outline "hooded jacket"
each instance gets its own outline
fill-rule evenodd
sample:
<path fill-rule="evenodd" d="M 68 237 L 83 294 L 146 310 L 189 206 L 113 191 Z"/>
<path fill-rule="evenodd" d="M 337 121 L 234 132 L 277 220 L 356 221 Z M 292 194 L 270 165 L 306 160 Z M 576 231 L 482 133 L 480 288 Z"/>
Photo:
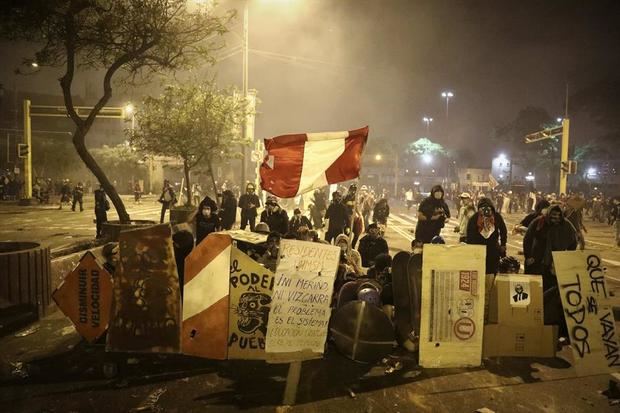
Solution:
<path fill-rule="evenodd" d="M 446 193 L 440 185 L 436 185 L 431 190 L 430 195 L 421 202 L 418 208 L 418 213 L 423 215 L 426 219 L 418 219 L 415 235 L 416 239 L 425 243 L 430 243 L 433 237 L 438 235 L 444 226 L 446 218 L 450 218 L 450 213 L 449 208 L 445 201 L 443 195 L 441 199 L 436 199 L 434 196 L 435 193 L 440 191 L 444 194 Z M 434 220 L 430 219 L 439 212 L 443 212 L 444 217 Z"/>
<path fill-rule="evenodd" d="M 550 269 L 552 262 L 552 251 L 557 251 L 576 250 L 577 244 L 576 231 L 572 224 L 566 219 L 560 206 L 555 205 L 550 208 L 548 213 L 537 218 L 530 224 L 523 240 L 523 247 L 525 259 L 534 258 L 534 263 L 531 267 L 540 272 L 546 272 Z M 552 224 L 549 217 L 552 211 L 558 211 L 560 214 L 560 223 L 556 225 Z"/>
<path fill-rule="evenodd" d="M 487 247 L 486 260 L 486 274 L 496 274 L 498 270 L 500 255 L 500 247 L 505 247 L 507 242 L 507 229 L 504 221 L 501 215 L 497 213 L 491 199 L 482 197 L 478 203 L 478 209 L 484 206 L 489 206 L 493 212 L 489 219 L 494 229 L 487 238 L 482 234 L 485 224 L 484 217 L 480 211 L 477 212 L 468 220 L 466 240 L 467 244 L 485 245 Z"/>
<path fill-rule="evenodd" d="M 550 207 L 550 202 L 544 199 L 542 199 L 536 203 L 535 207 L 535 211 L 527 215 L 519 224 L 523 226 L 528 228 L 531 223 L 531 222 L 542 214 L 542 210 Z"/>

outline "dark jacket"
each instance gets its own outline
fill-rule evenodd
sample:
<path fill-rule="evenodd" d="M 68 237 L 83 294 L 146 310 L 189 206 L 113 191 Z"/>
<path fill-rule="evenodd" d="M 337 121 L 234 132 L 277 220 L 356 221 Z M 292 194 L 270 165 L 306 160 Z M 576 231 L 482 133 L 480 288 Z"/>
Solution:
<path fill-rule="evenodd" d="M 219 210 L 219 214 L 221 222 L 222 227 L 226 230 L 230 230 L 235 222 L 236 218 L 237 201 L 234 195 L 231 190 L 227 190 L 223 192 L 223 197 L 221 206 Z"/>
<path fill-rule="evenodd" d="M 385 254 L 389 253 L 388 245 L 385 239 L 378 237 L 374 238 L 367 234 L 360 239 L 358 249 L 362 259 L 362 266 L 367 267 L 371 267 L 374 263 L 376 257 L 380 254 Z"/>
<path fill-rule="evenodd" d="M 277 212 L 270 212 L 267 210 L 265 210 L 261 213 L 260 222 L 265 222 L 269 227 L 270 231 L 274 231 L 279 233 L 282 235 L 287 234 L 288 230 L 288 216 L 285 210 L 280 208 Z"/>
<path fill-rule="evenodd" d="M 418 213 L 424 214 L 425 220 L 418 219 L 416 227 L 415 236 L 416 239 L 425 243 L 430 243 L 433 238 L 440 234 L 442 228 L 444 227 L 446 218 L 450 218 L 450 213 L 449 208 L 443 197 L 437 200 L 434 196 L 435 193 L 440 191 L 445 194 L 442 187 L 440 185 L 436 185 L 431 190 L 430 195 L 421 202 L 418 208 Z M 442 216 L 443 217 L 433 220 L 431 218 L 441 212 Z"/>
<path fill-rule="evenodd" d="M 373 211 L 373 221 L 378 222 L 385 225 L 387 222 L 387 218 L 389 217 L 390 209 L 386 199 L 380 199 L 376 204 Z"/>
<path fill-rule="evenodd" d="M 244 193 L 246 194 L 241 195 L 239 199 L 238 206 L 241 210 L 241 211 L 244 216 L 253 217 L 257 217 L 257 209 L 260 205 L 260 201 L 257 195 L 252 193 L 253 194 Z M 250 203 L 254 205 L 253 207 L 250 207 Z"/>
<path fill-rule="evenodd" d="M 94 191 L 95 207 L 95 215 L 105 215 L 110 208 L 109 202 L 103 189 L 98 189 Z"/>
<path fill-rule="evenodd" d="M 328 232 L 333 233 L 338 233 L 342 232 L 345 228 L 349 226 L 349 222 L 347 219 L 348 215 L 345 206 L 340 202 L 332 201 L 326 211 L 325 219 L 329 219 Z"/>
<path fill-rule="evenodd" d="M 534 258 L 534 263 L 526 266 L 526 273 L 531 274 L 540 274 L 544 275 L 550 272 L 552 261 L 552 251 L 558 251 L 575 250 L 577 246 L 577 241 L 575 228 L 569 221 L 565 219 L 562 210 L 559 206 L 555 205 L 549 209 L 548 214 L 537 218 L 530 224 L 523 240 L 523 247 L 525 259 Z M 558 211 L 562 214 L 560 224 L 554 225 L 549 222 L 549 215 L 553 211 Z"/>
<path fill-rule="evenodd" d="M 493 209 L 493 215 L 495 231 L 487 239 L 481 235 L 478 222 L 481 217 L 481 213 L 477 212 L 470 218 L 468 222 L 466 240 L 467 244 L 486 245 L 486 274 L 497 274 L 501 252 L 500 246 L 505 247 L 507 242 L 507 229 L 502 216 Z"/>
<path fill-rule="evenodd" d="M 173 188 L 170 185 L 169 187 L 163 190 L 162 189 L 162 193 L 159 198 L 159 202 L 163 204 L 170 205 L 174 205 L 177 201 L 176 195 Z M 170 201 L 166 201 L 165 198 L 166 191 L 168 191 L 169 197 L 170 197 Z"/>
<path fill-rule="evenodd" d="M 550 204 L 548 201 L 543 199 L 543 200 L 538 201 L 535 207 L 535 211 L 527 215 L 519 224 L 525 227 L 529 227 L 532 221 L 541 215 L 544 208 L 549 208 Z"/>
<path fill-rule="evenodd" d="M 290 220 L 289 223 L 289 231 L 295 233 L 296 233 L 298 229 L 302 226 L 306 226 L 309 229 L 313 229 L 312 225 L 310 221 L 306 216 L 303 215 L 302 214 L 298 220 L 294 215 Z"/>
<path fill-rule="evenodd" d="M 209 217 L 204 217 L 199 211 L 196 217 L 196 246 L 210 233 L 218 231 L 220 227 L 220 220 L 218 216 L 212 212 Z M 201 211 L 201 209 L 198 210 Z"/>

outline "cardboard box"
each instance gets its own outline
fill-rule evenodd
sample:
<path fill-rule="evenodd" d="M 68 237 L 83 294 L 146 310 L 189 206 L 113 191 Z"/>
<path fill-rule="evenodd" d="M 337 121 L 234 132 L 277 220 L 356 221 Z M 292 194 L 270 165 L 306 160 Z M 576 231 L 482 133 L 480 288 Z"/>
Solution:
<path fill-rule="evenodd" d="M 542 276 L 534 275 L 508 274 L 494 276 L 488 274 L 486 279 L 487 313 L 484 321 L 488 324 L 499 324 L 509 326 L 535 327 L 544 325 L 542 281 Z"/>
<path fill-rule="evenodd" d="M 555 357 L 558 330 L 557 326 L 545 326 L 545 325 L 530 327 L 495 324 L 484 325 L 483 350 L 483 357 L 541 357 L 550 358 Z"/>

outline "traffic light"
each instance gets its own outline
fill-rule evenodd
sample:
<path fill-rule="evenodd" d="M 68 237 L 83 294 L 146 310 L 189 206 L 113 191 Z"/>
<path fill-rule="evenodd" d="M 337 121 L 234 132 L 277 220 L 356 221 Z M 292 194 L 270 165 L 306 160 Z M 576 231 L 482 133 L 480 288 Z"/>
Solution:
<path fill-rule="evenodd" d="M 21 158 L 25 158 L 28 156 L 29 152 L 29 146 L 26 144 L 18 144 L 18 157 Z"/>
<path fill-rule="evenodd" d="M 576 174 L 577 172 L 577 161 L 569 161 L 568 170 L 568 174 Z"/>
<path fill-rule="evenodd" d="M 565 162 L 561 162 L 561 170 L 566 173 L 569 173 L 569 161 Z"/>

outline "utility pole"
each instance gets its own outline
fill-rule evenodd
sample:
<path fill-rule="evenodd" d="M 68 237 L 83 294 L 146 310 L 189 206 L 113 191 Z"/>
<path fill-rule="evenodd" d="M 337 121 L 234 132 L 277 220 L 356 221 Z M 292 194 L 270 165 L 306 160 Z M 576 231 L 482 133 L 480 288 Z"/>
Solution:
<path fill-rule="evenodd" d="M 243 57 L 242 70 L 242 83 L 244 104 L 247 104 L 248 96 L 248 69 L 249 37 L 249 1 L 245 0 L 244 5 L 243 28 L 243 36 L 242 53 Z M 245 187 L 246 181 L 246 152 L 245 141 L 247 140 L 248 132 L 247 117 L 245 115 L 242 126 L 242 134 L 243 142 L 242 146 L 241 169 L 241 188 Z"/>
<path fill-rule="evenodd" d="M 393 148 L 395 157 L 394 174 L 394 196 L 397 200 L 398 198 L 398 186 L 399 166 L 399 156 L 398 152 L 395 147 Z"/>
<path fill-rule="evenodd" d="M 569 172 L 569 166 L 568 168 L 569 161 L 568 157 L 569 143 L 569 120 L 566 116 L 562 121 L 562 130 L 561 153 L 560 183 L 559 190 L 559 194 L 567 194 L 567 180 Z"/>

